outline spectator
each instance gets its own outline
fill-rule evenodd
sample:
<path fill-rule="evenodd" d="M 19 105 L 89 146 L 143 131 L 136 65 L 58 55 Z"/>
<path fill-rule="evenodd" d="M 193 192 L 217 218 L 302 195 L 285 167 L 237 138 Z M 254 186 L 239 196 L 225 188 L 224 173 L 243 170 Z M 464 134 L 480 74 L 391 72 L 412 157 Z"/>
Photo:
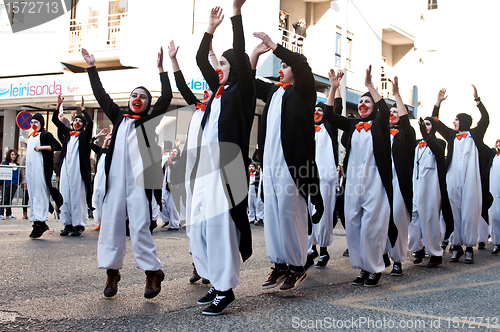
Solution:
<path fill-rule="evenodd" d="M 19 163 L 17 162 L 18 156 L 17 151 L 13 149 L 9 149 L 6 155 L 6 159 L 0 164 L 5 165 L 10 165 L 13 170 L 12 175 L 12 179 L 8 180 L 2 181 L 3 191 L 2 190 L 3 198 L 3 205 L 6 206 L 6 215 L 4 218 L 4 207 L 0 207 L 0 219 L 16 219 L 12 214 L 11 206 L 11 201 L 17 190 L 19 182 L 21 182 L 20 176 L 22 176 L 18 169 Z"/>

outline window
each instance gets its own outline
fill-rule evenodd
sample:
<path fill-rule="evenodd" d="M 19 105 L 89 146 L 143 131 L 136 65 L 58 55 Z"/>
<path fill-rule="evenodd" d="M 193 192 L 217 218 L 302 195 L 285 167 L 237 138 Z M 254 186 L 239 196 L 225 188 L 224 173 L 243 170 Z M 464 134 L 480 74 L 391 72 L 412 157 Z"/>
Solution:
<path fill-rule="evenodd" d="M 346 60 L 346 68 L 347 70 L 351 70 L 352 52 L 352 37 L 347 37 L 348 48 L 348 52 Z"/>
<path fill-rule="evenodd" d="M 437 0 L 428 0 L 428 10 L 430 10 L 437 9 L 438 7 Z"/>
<path fill-rule="evenodd" d="M 335 47 L 335 65 L 340 66 L 341 66 L 341 42 L 342 38 L 341 34 L 337 32 L 336 34 Z"/>

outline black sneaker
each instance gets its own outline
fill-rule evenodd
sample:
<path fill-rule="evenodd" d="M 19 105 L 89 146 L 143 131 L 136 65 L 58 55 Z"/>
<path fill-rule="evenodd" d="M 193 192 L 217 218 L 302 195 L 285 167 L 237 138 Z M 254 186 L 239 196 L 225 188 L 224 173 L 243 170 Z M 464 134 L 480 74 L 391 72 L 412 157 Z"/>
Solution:
<path fill-rule="evenodd" d="M 41 222 L 35 221 L 32 226 L 32 231 L 29 236 L 31 238 L 37 238 L 41 237 L 43 233 L 49 229 L 48 224 L 47 226 L 45 222 Z"/>
<path fill-rule="evenodd" d="M 203 278 L 202 279 L 202 284 L 206 285 L 210 284 L 210 280 Z"/>
<path fill-rule="evenodd" d="M 260 219 L 253 224 L 256 226 L 264 226 L 264 221 L 261 219 Z"/>
<path fill-rule="evenodd" d="M 107 276 L 108 276 L 105 288 L 103 293 L 105 297 L 112 297 L 116 295 L 118 289 L 117 285 L 121 278 L 119 270 L 113 270 L 109 269 L 111 270 L 107 270 Z"/>
<path fill-rule="evenodd" d="M 446 249 L 449 243 L 448 241 L 443 241 L 441 245 L 441 247 L 445 252 L 446 250 Z"/>
<path fill-rule="evenodd" d="M 381 273 L 370 273 L 370 274 L 367 280 L 365 281 L 364 286 L 369 287 L 373 287 L 377 286 L 379 281 L 381 277 Z"/>
<path fill-rule="evenodd" d="M 60 232 L 60 236 L 66 236 L 70 235 L 73 231 L 73 226 L 71 225 L 65 225 L 65 228 Z"/>
<path fill-rule="evenodd" d="M 152 220 L 150 224 L 150 225 L 149 229 L 152 236 L 153 233 L 153 231 L 156 227 L 157 229 L 158 223 L 157 225 L 157 220 Z"/>
<path fill-rule="evenodd" d="M 328 253 L 325 255 L 321 255 L 316 264 L 316 268 L 322 269 L 325 268 L 330 258 L 329 254 Z"/>
<path fill-rule="evenodd" d="M 343 257 L 349 257 L 349 252 L 348 247 L 343 253 Z"/>
<path fill-rule="evenodd" d="M 388 254 L 384 254 L 383 257 L 384 263 L 386 268 L 390 266 L 391 264 L 391 260 L 390 262 L 389 256 Z"/>
<path fill-rule="evenodd" d="M 455 263 L 453 262 L 458 262 L 460 257 L 464 255 L 464 252 L 462 248 L 460 246 L 459 249 L 456 249 L 452 248 L 452 256 L 449 261 L 450 262 Z"/>
<path fill-rule="evenodd" d="M 287 274 L 286 278 L 284 282 L 279 289 L 280 292 L 287 292 L 295 290 L 307 279 L 307 275 L 305 271 L 303 272 L 298 272 L 291 270 L 289 270 Z"/>
<path fill-rule="evenodd" d="M 485 250 L 485 242 L 479 242 L 478 245 L 478 250 Z"/>
<path fill-rule="evenodd" d="M 425 266 L 428 268 L 434 268 L 442 264 L 442 256 L 431 256 L 427 265 Z"/>
<path fill-rule="evenodd" d="M 217 295 L 217 293 L 216 289 L 212 286 L 209 290 L 206 295 L 205 295 L 196 302 L 200 305 L 204 305 L 212 303 L 215 299 Z"/>
<path fill-rule="evenodd" d="M 425 256 L 425 249 L 421 249 L 421 250 L 414 252 L 414 258 L 415 258 L 413 262 L 414 264 L 418 264 L 422 263 L 423 259 Z"/>
<path fill-rule="evenodd" d="M 308 271 L 313 265 L 314 267 L 314 259 L 318 257 L 319 255 L 315 247 L 313 247 L 313 251 L 312 253 L 307 255 L 307 260 L 305 265 L 304 266 L 305 271 Z"/>
<path fill-rule="evenodd" d="M 464 263 L 469 264 L 475 263 L 474 262 L 474 256 L 472 251 L 467 251 L 466 250 L 465 255 Z"/>
<path fill-rule="evenodd" d="M 284 280 L 285 279 L 287 274 L 287 270 L 282 270 L 275 267 L 272 267 L 270 272 L 266 281 L 262 286 L 263 289 L 268 289 L 273 288 L 280 285 Z"/>
<path fill-rule="evenodd" d="M 73 226 L 73 231 L 71 232 L 71 236 L 79 236 L 85 231 L 85 227 L 83 226 L 75 226 L 74 228 Z"/>
<path fill-rule="evenodd" d="M 356 279 L 352 281 L 352 284 L 355 285 L 363 285 L 368 278 L 370 274 L 368 271 L 362 270 L 361 269 L 360 273 Z"/>
<path fill-rule="evenodd" d="M 227 309 L 227 307 L 235 301 L 235 297 L 233 292 L 234 291 L 230 290 L 229 291 L 223 292 L 218 293 L 217 295 L 211 304 L 211 305 L 206 308 L 202 311 L 202 314 L 207 315 L 211 315 L 213 316 L 221 314 Z"/>
<path fill-rule="evenodd" d="M 500 252 L 500 245 L 495 245 L 494 249 L 491 253 L 491 255 L 498 255 Z"/>
<path fill-rule="evenodd" d="M 190 283 L 194 283 L 201 279 L 201 276 L 199 276 L 196 269 L 194 265 L 194 263 L 192 263 L 193 265 L 193 273 L 189 280 Z"/>
<path fill-rule="evenodd" d="M 402 266 L 401 263 L 394 262 L 392 271 L 391 272 L 391 276 L 402 276 L 403 274 Z"/>

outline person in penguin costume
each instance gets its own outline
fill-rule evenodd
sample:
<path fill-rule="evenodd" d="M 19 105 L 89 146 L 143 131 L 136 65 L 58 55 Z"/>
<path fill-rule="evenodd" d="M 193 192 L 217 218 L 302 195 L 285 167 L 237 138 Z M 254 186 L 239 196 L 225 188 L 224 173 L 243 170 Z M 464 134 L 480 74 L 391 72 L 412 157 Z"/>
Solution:
<path fill-rule="evenodd" d="M 344 195 L 346 234 L 350 260 L 352 268 L 362 269 L 359 275 L 352 283 L 354 285 L 377 286 L 381 277 L 381 273 L 385 268 L 383 257 L 388 235 L 392 246 L 395 245 L 398 232 L 393 220 L 392 211 L 392 199 L 393 195 L 392 180 L 390 126 L 389 128 L 390 111 L 387 105 L 373 85 L 370 65 L 366 71 L 365 82 L 368 92 L 362 95 L 357 106 L 361 119 L 352 119 L 334 113 L 332 104 L 327 104 L 324 116 L 326 120 L 345 132 L 346 154 L 344 160 L 344 169 L 346 178 Z M 329 72 L 329 78 L 332 90 L 338 88 L 342 77 L 332 68 Z"/>
<path fill-rule="evenodd" d="M 26 180 L 29 197 L 30 210 L 29 219 L 32 224 L 32 231 L 29 236 L 31 238 L 37 238 L 41 237 L 43 233 L 49 229 L 46 223 L 48 219 L 48 212 L 53 213 L 54 209 L 50 202 L 50 195 L 56 203 L 58 210 L 63 204 L 63 198 L 57 189 L 52 186 L 53 162 L 53 152 L 61 150 L 61 144 L 54 138 L 52 134 L 44 129 L 45 121 L 43 117 L 39 112 L 32 116 L 30 124 L 33 131 L 28 139 L 26 157 Z"/>
<path fill-rule="evenodd" d="M 392 83 L 392 90 L 396 103 L 390 108 L 390 130 L 392 161 L 393 203 L 393 211 L 394 221 L 398 230 L 398 238 L 395 246 L 391 247 L 390 241 L 388 239 L 384 261 L 385 265 L 390 265 L 390 261 L 388 257 L 389 252 L 394 263 L 391 273 L 392 276 L 399 276 L 403 275 L 402 262 L 406 260 L 408 247 L 408 229 L 411 221 L 412 201 L 413 194 L 412 188 L 413 163 L 416 140 L 415 132 L 410 123 L 407 109 L 402 100 L 399 91 L 398 77 L 396 75 Z"/>
<path fill-rule="evenodd" d="M 336 202 L 338 178 L 337 168 L 338 162 L 338 149 L 337 145 L 338 129 L 329 123 L 324 121 L 324 111 L 326 107 L 325 103 L 320 102 L 316 104 L 314 116 L 315 126 L 315 146 L 316 144 L 315 158 L 319 173 L 321 194 L 324 206 L 324 213 L 319 223 L 312 225 L 312 232 L 309 236 L 309 247 L 306 265 L 305 267 L 306 271 L 314 265 L 314 259 L 319 256 L 316 268 L 325 268 L 330 258 L 327 248 L 333 241 L 333 229 L 337 221 L 334 211 Z M 342 103 L 334 99 L 334 106 L 341 107 Z M 314 214 L 313 204 L 309 204 L 310 213 Z M 319 254 L 316 248 L 316 244 L 320 246 Z M 335 92 L 333 92 L 331 99 L 335 98 Z"/>
<path fill-rule="evenodd" d="M 80 236 L 85 229 L 86 225 L 87 207 L 92 209 L 92 194 L 90 160 L 91 142 L 93 126 L 93 122 L 88 112 L 85 110 L 83 96 L 80 107 L 82 111 L 83 115 L 76 115 L 71 124 L 71 128 L 68 128 L 59 118 L 59 110 L 64 100 L 59 94 L 57 105 L 52 117 L 52 121 L 58 130 L 58 136 L 62 140 L 61 161 L 61 171 L 59 188 L 65 203 L 61 206 L 60 220 L 64 227 L 60 234 L 62 236 Z"/>
<path fill-rule="evenodd" d="M 492 159 L 490 171 L 490 190 L 493 197 L 493 202 L 489 210 L 489 223 L 491 227 L 491 241 L 495 246 L 491 254 L 494 255 L 498 255 L 500 252 L 500 139 L 496 139 L 495 146 L 492 150 L 491 155 Z"/>
<path fill-rule="evenodd" d="M 161 167 L 161 149 L 155 142 L 156 128 L 167 111 L 173 96 L 168 75 L 163 69 L 163 48 L 158 54 L 157 64 L 161 83 L 161 95 L 156 102 L 151 113 L 149 111 L 153 98 L 145 87 L 139 86 L 132 91 L 129 98 L 128 109 L 122 110 L 105 91 L 98 75 L 94 56 L 82 48 L 82 55 L 88 66 L 87 70 L 94 95 L 103 111 L 113 124 L 113 131 L 105 158 L 106 190 L 103 203 L 102 223 L 99 235 L 97 254 L 98 267 L 107 271 L 108 277 L 104 291 L 104 297 L 112 297 L 117 293 L 120 276 L 119 270 L 123 267 L 126 245 L 126 220 L 129 219 L 130 240 L 137 268 L 144 270 L 146 275 L 146 283 L 144 297 L 149 299 L 157 296 L 161 290 L 161 283 L 164 279 L 163 267 L 156 254 L 156 250 L 150 230 L 152 212 L 150 200 L 154 199 L 161 205 L 161 187 L 163 175 Z"/>
<path fill-rule="evenodd" d="M 217 68 L 213 68 L 208 59 L 211 42 L 216 28 L 223 20 L 222 8 L 216 7 L 211 10 L 207 31 L 204 35 L 196 56 L 196 60 L 204 78 L 214 93 L 206 106 L 201 123 L 197 143 L 200 148 L 189 177 L 190 183 L 188 190 L 192 190 L 191 210 L 186 216 L 191 251 L 197 272 L 203 278 L 210 280 L 212 286 L 207 294 L 198 300 L 199 305 L 209 305 L 201 313 L 205 315 L 219 315 L 235 300 L 233 289 L 239 285 L 240 256 L 244 262 L 252 255 L 251 232 L 247 216 L 248 178 L 247 174 L 250 134 L 255 111 L 255 93 L 254 82 L 245 48 L 241 9 L 246 0 L 234 0 L 232 21 L 233 31 L 233 48 L 225 51 L 220 58 Z"/>
<path fill-rule="evenodd" d="M 489 171 L 491 150 L 484 144 L 483 139 L 489 124 L 489 115 L 478 95 L 476 87 L 472 84 L 474 100 L 481 114 L 481 118 L 476 127 L 471 129 L 472 117 L 467 113 L 458 113 L 454 122 L 454 128 L 449 128 L 439 120 L 440 105 L 447 97 L 441 90 L 432 114 L 434 118 L 436 129 L 445 139 L 448 144 L 446 160 L 446 182 L 455 225 L 450 238 L 452 256 L 449 262 L 458 262 L 460 257 L 464 255 L 462 244 L 466 246 L 464 262 L 468 264 L 474 263 L 473 248 L 477 243 L 478 237 L 478 228 L 481 217 L 488 221 L 488 210 L 492 203 L 493 199 L 489 191 Z"/>
<path fill-rule="evenodd" d="M 442 264 L 443 249 L 441 247 L 442 238 L 448 239 L 453 231 L 454 225 L 453 216 L 448 195 L 446 182 L 445 153 L 446 142 L 436 137 L 435 123 L 432 117 L 426 117 L 425 119 L 419 118 L 419 126 L 422 138 L 415 148 L 413 172 L 413 189 L 412 218 L 409 228 L 409 249 L 414 252 L 414 264 L 420 264 L 424 259 L 426 252 L 430 257 L 427 267 L 434 268 Z M 442 215 L 446 225 L 442 235 L 440 224 Z"/>
<path fill-rule="evenodd" d="M 259 79 L 255 80 L 257 97 L 266 103 L 259 126 L 258 143 L 263 172 L 262 179 L 265 224 L 264 228 L 266 248 L 269 260 L 273 265 L 267 279 L 261 287 L 265 290 L 278 287 L 280 292 L 294 291 L 308 278 L 305 269 L 309 247 L 308 236 L 312 231 L 312 223 L 319 223 L 324 209 L 321 196 L 319 175 L 315 160 L 314 125 L 314 110 L 316 102 L 316 94 L 314 77 L 305 56 L 291 51 L 272 41 L 268 35 L 262 32 L 258 32 L 253 35 L 263 41 L 252 52 L 251 59 L 252 69 L 256 72 L 259 56 L 270 50 L 281 60 L 280 83 L 276 84 L 265 82 Z M 310 216 L 308 206 L 309 198 L 315 210 L 314 216 Z"/>

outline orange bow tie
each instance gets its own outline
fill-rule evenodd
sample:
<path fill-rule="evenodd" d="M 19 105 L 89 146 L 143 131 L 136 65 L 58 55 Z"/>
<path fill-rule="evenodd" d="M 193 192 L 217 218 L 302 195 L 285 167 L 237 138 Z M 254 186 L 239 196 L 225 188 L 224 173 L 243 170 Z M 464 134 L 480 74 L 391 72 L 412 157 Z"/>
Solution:
<path fill-rule="evenodd" d="M 206 105 L 202 103 L 198 103 L 200 102 L 196 103 L 196 109 L 200 109 L 201 111 L 205 111 L 206 107 Z"/>
<path fill-rule="evenodd" d="M 33 137 L 35 137 L 39 135 L 39 132 L 34 132 L 30 135 Z"/>
<path fill-rule="evenodd" d="M 433 118 L 436 123 L 440 122 L 439 121 L 438 117 L 435 117 Z"/>
<path fill-rule="evenodd" d="M 255 176 L 255 173 L 250 173 L 250 176 Z"/>
<path fill-rule="evenodd" d="M 138 115 L 132 115 L 125 113 L 123 116 L 127 118 L 138 119 L 142 117 Z"/>
<path fill-rule="evenodd" d="M 317 131 L 321 130 L 321 126 L 315 125 L 315 132 L 319 132 Z"/>
<path fill-rule="evenodd" d="M 500 155 L 500 151 L 496 151 L 496 155 L 499 156 Z"/>
<path fill-rule="evenodd" d="M 282 83 L 277 83 L 276 85 L 283 88 L 285 91 L 288 87 L 292 86 L 292 84 Z"/>
<path fill-rule="evenodd" d="M 456 137 L 459 141 L 460 140 L 463 138 L 466 138 L 468 134 L 469 133 L 463 133 L 461 134 L 457 134 Z"/>
<path fill-rule="evenodd" d="M 426 147 L 424 146 L 428 146 L 427 145 L 426 141 L 422 141 L 418 143 L 418 147 L 421 148 Z"/>
<path fill-rule="evenodd" d="M 215 95 L 215 98 L 219 98 L 224 90 L 225 89 L 224 85 L 221 85 L 218 89 Z"/>
<path fill-rule="evenodd" d="M 356 130 L 357 128 L 358 132 L 362 130 L 360 129 L 365 129 L 363 130 L 368 131 L 371 127 L 372 125 L 370 123 L 366 122 L 361 122 L 357 124 L 356 125 Z"/>
<path fill-rule="evenodd" d="M 75 131 L 70 131 L 70 136 L 77 137 L 78 137 L 80 133 Z"/>
<path fill-rule="evenodd" d="M 390 133 L 394 136 L 399 133 L 399 130 L 395 129 L 390 129 Z"/>

